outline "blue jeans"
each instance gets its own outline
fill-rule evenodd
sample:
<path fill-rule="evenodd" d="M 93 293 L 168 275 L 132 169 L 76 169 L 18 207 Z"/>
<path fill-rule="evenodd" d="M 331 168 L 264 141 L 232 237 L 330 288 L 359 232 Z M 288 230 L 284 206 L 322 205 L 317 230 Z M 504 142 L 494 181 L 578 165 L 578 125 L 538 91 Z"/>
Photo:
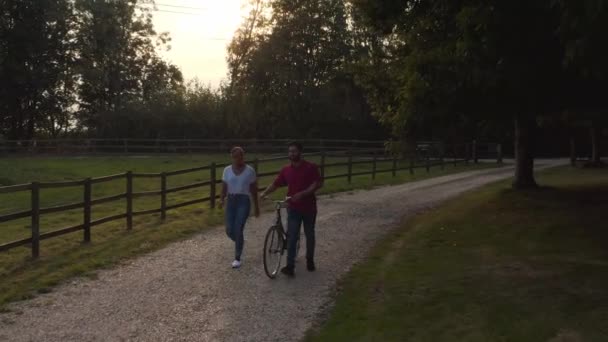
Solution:
<path fill-rule="evenodd" d="M 311 261 L 314 260 L 315 244 L 315 233 L 316 213 L 302 213 L 288 208 L 288 218 L 287 222 L 288 228 L 287 232 L 288 244 L 287 267 L 294 268 L 295 266 L 295 261 L 297 245 L 300 235 L 300 229 L 303 224 L 306 238 L 306 258 Z"/>
<path fill-rule="evenodd" d="M 237 195 L 228 195 L 225 210 L 225 215 L 226 233 L 231 240 L 235 242 L 235 259 L 240 260 L 244 245 L 244 232 L 245 225 L 250 213 L 250 199 L 249 195 L 244 195 L 241 194 Z"/>

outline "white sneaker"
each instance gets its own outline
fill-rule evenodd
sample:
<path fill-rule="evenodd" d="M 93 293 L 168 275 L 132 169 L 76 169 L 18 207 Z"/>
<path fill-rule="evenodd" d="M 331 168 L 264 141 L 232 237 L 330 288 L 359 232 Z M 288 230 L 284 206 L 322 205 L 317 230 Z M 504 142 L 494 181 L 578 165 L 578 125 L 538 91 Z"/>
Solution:
<path fill-rule="evenodd" d="M 237 260 L 234 260 L 232 263 L 232 268 L 237 269 L 235 268 L 240 268 L 241 266 L 241 261 Z"/>

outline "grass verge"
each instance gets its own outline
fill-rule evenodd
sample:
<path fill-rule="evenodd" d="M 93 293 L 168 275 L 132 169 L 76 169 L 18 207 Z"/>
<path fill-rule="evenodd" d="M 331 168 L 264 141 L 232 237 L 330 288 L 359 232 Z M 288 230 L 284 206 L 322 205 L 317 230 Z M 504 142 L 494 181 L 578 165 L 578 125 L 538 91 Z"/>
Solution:
<path fill-rule="evenodd" d="M 608 172 L 604 170 L 579 170 L 559 168 L 542 173 L 538 178 L 545 187 L 535 191 L 516 192 L 509 189 L 506 182 L 497 183 L 449 202 L 406 223 L 388 238 L 376 246 L 368 260 L 358 265 L 342 280 L 339 293 L 328 320 L 308 335 L 309 341 L 608 341 L 608 233 L 605 214 L 608 210 Z"/>
<path fill-rule="evenodd" d="M 221 211 L 210 210 L 205 204 L 168 212 L 167 221 L 162 222 L 157 214 L 135 218 L 133 231 L 125 231 L 125 222 L 119 221 L 102 225 L 92 229 L 92 242 L 86 245 L 82 244 L 82 233 L 76 233 L 47 240 L 41 242 L 41 258 L 31 261 L 29 248 L 21 248 L 0 254 L 0 308 L 13 301 L 30 298 L 37 293 L 50 292 L 55 285 L 76 276 L 94 276 L 97 269 L 110 267 L 129 258 L 161 248 L 171 242 L 186 238 L 222 222 Z M 23 159 L 1 162 L 12 167 L 0 170 L 0 175 L 14 183 L 25 182 L 25 175 L 30 175 L 39 180 L 52 181 L 81 178 L 121 172 L 128 169 L 144 172 L 157 172 L 190 167 L 210 162 L 208 156 L 196 157 L 158 157 L 150 158 L 108 157 L 71 158 Z M 413 176 L 406 171 L 400 171 L 395 178 L 389 173 L 381 173 L 372 181 L 369 176 L 353 177 L 352 183 L 348 184 L 345 178 L 328 180 L 322 193 L 332 193 L 412 181 L 475 169 L 494 167 L 493 164 L 446 166 L 445 171 L 435 166 L 430 173 L 418 168 Z M 75 210 L 55 215 L 42 216 L 42 232 L 77 224 L 82 221 L 82 211 Z M 29 221 L 23 220 L 0 224 L 0 243 L 29 236 Z M 75 189 L 42 193 L 44 205 L 62 204 L 78 201 L 82 189 Z M 28 208 L 28 193 L 0 197 L 0 212 Z M 115 203 L 102 208 L 93 208 L 93 218 L 124 212 L 124 203 Z M 101 189 L 93 189 L 94 197 L 106 196 L 124 190 L 124 184 L 109 184 Z M 157 199 L 147 200 L 134 203 L 137 211 L 159 205 Z M 200 193 L 186 192 L 168 201 L 182 201 L 206 195 Z M 153 190 L 158 188 L 158 184 L 144 182 L 137 184 L 140 190 Z M 179 183 L 204 180 L 205 175 L 193 175 L 186 179 L 178 179 Z M 264 165 L 260 171 L 267 172 L 278 169 L 282 163 Z M 328 169 L 329 174 L 342 174 L 344 170 Z M 363 171 L 366 166 L 361 164 L 354 171 Z"/>

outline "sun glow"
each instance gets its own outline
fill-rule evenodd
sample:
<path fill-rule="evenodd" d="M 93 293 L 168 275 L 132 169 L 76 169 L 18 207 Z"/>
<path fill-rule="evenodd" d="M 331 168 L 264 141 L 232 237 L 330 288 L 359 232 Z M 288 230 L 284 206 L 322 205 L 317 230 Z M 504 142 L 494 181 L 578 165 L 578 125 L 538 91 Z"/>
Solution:
<path fill-rule="evenodd" d="M 243 5 L 247 0 L 157 0 L 157 8 L 154 12 L 154 22 L 157 32 L 169 32 L 172 39 L 170 43 L 171 50 L 161 52 L 165 58 L 181 68 L 186 80 L 197 78 L 203 82 L 216 86 L 227 76 L 226 53 L 226 48 L 235 31 L 239 26 L 245 14 L 242 9 Z"/>

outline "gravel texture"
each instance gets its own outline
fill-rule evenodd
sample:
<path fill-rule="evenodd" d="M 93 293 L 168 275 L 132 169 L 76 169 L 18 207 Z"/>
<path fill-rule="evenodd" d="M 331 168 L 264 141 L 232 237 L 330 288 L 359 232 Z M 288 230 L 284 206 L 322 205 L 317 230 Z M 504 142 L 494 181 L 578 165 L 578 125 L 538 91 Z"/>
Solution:
<path fill-rule="evenodd" d="M 336 281 L 365 256 L 370 247 L 405 218 L 435 206 L 445 200 L 485 184 L 510 177 L 513 171 L 512 166 L 445 176 L 407 184 L 321 198 L 319 202 L 319 217 L 317 223 L 317 271 L 311 274 L 305 270 L 302 249 L 295 279 L 280 277 L 272 281 L 265 276 L 262 264 L 262 249 L 264 234 L 274 218 L 270 213 L 249 221 L 247 226 L 243 268 L 236 270 L 229 269 L 234 247 L 221 228 L 211 229 L 188 240 L 172 244 L 163 249 L 132 260 L 111 270 L 101 271 L 97 279 L 77 279 L 60 286 L 51 293 L 12 305 L 11 312 L 0 314 L 0 341 L 283 341 L 299 341 L 330 304 Z M 561 161 L 539 161 L 539 169 L 565 163 Z"/>

